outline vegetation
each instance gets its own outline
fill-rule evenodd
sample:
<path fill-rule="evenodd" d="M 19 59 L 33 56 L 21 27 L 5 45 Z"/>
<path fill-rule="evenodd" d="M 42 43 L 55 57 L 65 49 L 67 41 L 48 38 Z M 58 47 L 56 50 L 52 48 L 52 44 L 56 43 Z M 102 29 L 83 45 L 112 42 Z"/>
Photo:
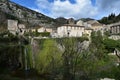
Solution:
<path fill-rule="evenodd" d="M 108 52 L 112 52 L 116 49 L 115 48 L 120 50 L 120 40 L 116 40 L 108 39 L 104 39 L 103 42 L 105 46 L 108 51 Z"/>
<path fill-rule="evenodd" d="M 91 18 L 81 18 L 80 20 L 84 21 L 85 22 L 92 20 L 95 20 Z"/>
<path fill-rule="evenodd" d="M 0 12 L 0 32 L 1 32 L 5 31 L 7 27 L 7 23 L 5 14 L 1 11 Z"/>
<path fill-rule="evenodd" d="M 45 37 L 49 37 L 50 36 L 50 32 L 42 32 L 37 34 L 39 34 L 39 36 Z"/>
<path fill-rule="evenodd" d="M 69 38 L 71 37 L 66 38 L 46 39 L 34 40 L 33 43 L 28 45 L 28 44 L 23 42 L 25 40 L 21 40 L 21 38 L 14 36 L 11 34 L 4 36 L 9 33 L 4 33 L 0 34 L 0 66 L 0 71 L 1 69 L 5 70 L 8 69 L 7 65 L 11 66 L 8 68 L 11 69 L 15 71 L 17 71 L 22 68 L 23 69 L 25 69 L 25 60 L 27 60 L 27 70 L 31 70 L 33 72 L 38 76 L 46 77 L 51 79 L 62 80 L 96 80 L 98 79 L 107 77 L 117 79 L 115 80 L 119 80 L 120 78 L 119 76 L 120 70 L 119 66 L 116 65 L 117 61 L 117 56 L 107 55 L 112 52 L 113 52 L 115 48 L 119 49 L 120 47 L 120 41 L 118 41 L 112 40 L 102 36 L 100 31 L 96 32 L 92 32 L 91 37 L 91 42 L 89 46 L 90 47 L 84 48 L 83 42 L 88 40 L 88 39 L 84 37 L 78 38 L 73 38 L 75 37 Z M 21 67 L 19 62 L 20 55 L 18 54 L 22 53 L 22 57 L 23 61 L 21 61 Z M 26 58 L 24 54 L 26 49 L 27 53 L 27 57 Z M 22 41 L 21 43 L 22 45 L 17 44 L 21 41 Z M 6 44 L 10 44 L 8 46 L 4 45 Z M 3 71 L 0 73 L 6 72 L 8 71 Z M 12 45 L 14 44 L 15 46 Z M 5 67 L 6 65 L 6 69 Z"/>
<path fill-rule="evenodd" d="M 114 75 L 112 70 L 115 69 L 115 70 L 119 69 L 115 64 L 116 58 L 118 57 L 113 57 L 108 55 L 108 53 L 109 49 L 106 48 L 108 44 L 104 44 L 106 43 L 100 32 L 93 32 L 91 37 L 92 39 L 92 41 L 90 45 L 87 50 L 86 50 L 81 47 L 82 46 L 82 42 L 86 39 L 82 40 L 81 39 L 83 38 L 68 38 L 52 39 L 47 39 L 40 41 L 40 45 L 43 46 L 40 48 L 40 52 L 36 55 L 36 68 L 39 72 L 41 74 L 45 76 L 46 75 L 50 75 L 50 77 L 55 78 L 62 80 L 95 80 L 101 78 L 107 77 L 112 78 L 116 78 L 114 77 L 118 76 L 116 72 Z M 118 74 L 120 73 L 117 70 Z"/>
<path fill-rule="evenodd" d="M 56 41 L 54 40 L 48 39 L 44 39 L 46 40 L 43 40 L 42 46 L 39 52 L 36 56 L 36 65 L 35 63 L 36 68 L 40 74 L 48 75 L 49 74 L 55 74 L 52 76 L 55 76 L 58 72 L 59 66 L 60 68 L 61 60 L 60 62 L 61 56 L 60 51 L 56 46 Z"/>
<path fill-rule="evenodd" d="M 104 33 L 104 37 L 108 38 L 110 35 L 111 37 L 111 35 L 110 31 L 105 31 Z"/>
<path fill-rule="evenodd" d="M 8 32 L 4 32 L 6 33 L 1 33 L 0 36 L 0 66 L 1 64 L 0 69 L 2 66 L 3 70 L 6 69 L 11 69 L 9 70 L 14 69 L 15 69 L 19 67 L 18 64 L 19 64 L 18 61 L 18 55 L 20 55 L 15 53 L 20 53 L 19 47 L 20 47 L 18 43 L 18 37 L 16 36 L 14 36 Z"/>
<path fill-rule="evenodd" d="M 31 35 L 37 37 L 39 36 L 44 37 L 50 37 L 50 32 L 37 32 L 37 29 L 35 32 L 31 32 L 31 31 L 27 33 L 25 33 L 25 36 L 27 36 Z"/>
<path fill-rule="evenodd" d="M 109 24 L 113 23 L 118 22 L 120 21 L 120 14 L 116 15 L 113 13 L 111 14 L 107 17 L 103 17 L 100 21 L 99 19 L 99 22 L 105 24 Z"/>

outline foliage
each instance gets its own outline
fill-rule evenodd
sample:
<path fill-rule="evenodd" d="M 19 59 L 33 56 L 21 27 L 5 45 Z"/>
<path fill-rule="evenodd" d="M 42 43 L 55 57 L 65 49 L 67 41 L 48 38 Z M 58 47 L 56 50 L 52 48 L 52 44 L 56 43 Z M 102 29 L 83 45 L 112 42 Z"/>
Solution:
<path fill-rule="evenodd" d="M 30 45 L 26 45 L 25 47 L 27 50 L 27 58 L 28 64 L 28 68 L 33 68 L 33 58 L 32 51 L 32 47 Z"/>
<path fill-rule="evenodd" d="M 63 76 L 63 80 L 74 80 L 75 78 L 76 68 L 75 68 L 77 64 L 77 61 L 79 57 L 78 57 L 80 53 L 81 49 L 79 45 L 79 39 L 81 38 L 61 38 L 63 39 L 58 39 L 58 42 L 62 48 L 62 52 L 63 50 L 62 55 L 62 64 L 63 70 L 62 74 Z"/>
<path fill-rule="evenodd" d="M 114 47 L 115 48 L 119 49 L 120 47 L 120 42 L 119 40 L 117 41 L 106 38 L 103 38 L 100 31 L 96 32 L 92 32 L 91 37 L 91 42 L 88 48 L 86 49 L 83 48 L 83 41 L 89 40 L 85 37 L 75 38 L 76 37 L 69 38 L 71 37 L 66 38 L 48 39 L 33 40 L 33 43 L 30 45 L 27 44 L 23 46 L 18 44 L 19 41 L 24 41 L 18 37 L 11 34 L 10 34 L 7 36 L 4 35 L 8 34 L 7 32 L 3 33 L 0 34 L 0 64 L 3 68 L 5 65 L 8 69 L 7 65 L 14 65 L 9 69 L 14 69 L 14 70 L 18 67 L 19 57 L 20 56 L 19 53 L 23 53 L 24 55 L 24 50 L 26 49 L 28 54 L 27 58 L 26 58 L 28 62 L 28 65 L 30 65 L 30 68 L 33 68 L 39 72 L 39 74 L 44 76 L 46 75 L 50 75 L 50 77 L 59 79 L 60 80 L 96 80 L 100 78 L 104 78 L 106 77 L 113 78 L 117 80 L 119 80 L 119 76 L 120 70 L 119 66 L 116 66 L 116 62 L 117 60 L 115 56 L 109 55 L 108 54 L 109 52 L 113 52 Z M 33 56 L 35 60 L 35 64 L 33 64 Z M 25 56 L 23 55 L 22 57 L 24 58 Z M 17 37 L 18 39 L 18 40 L 16 39 Z M 23 64 L 25 63 L 24 61 Z M 34 65 L 35 67 L 32 66 Z"/>
<path fill-rule="evenodd" d="M 104 35 L 107 37 L 111 36 L 111 35 L 110 31 L 106 31 L 105 33 L 104 31 Z"/>
<path fill-rule="evenodd" d="M 114 74 L 109 71 L 114 68 L 115 66 L 116 68 L 115 62 L 118 60 L 114 59 L 112 59 L 114 58 L 109 56 L 108 54 L 110 49 L 111 51 L 111 48 L 116 46 L 116 43 L 114 43 L 114 40 L 110 40 L 110 42 L 108 39 L 104 39 L 99 31 L 97 32 L 92 32 L 91 37 L 91 41 L 92 39 L 90 46 L 89 45 L 89 50 L 88 50 L 90 54 L 90 55 L 92 58 L 89 58 L 89 56 L 87 57 L 90 59 L 86 59 L 89 60 L 85 63 L 84 67 L 85 66 L 87 65 L 88 66 L 87 63 L 89 63 L 89 61 L 93 63 L 88 65 L 90 65 L 88 68 L 91 69 L 86 71 L 88 71 L 88 72 L 90 71 L 90 73 L 88 76 L 90 76 L 94 79 L 95 78 L 109 77 L 110 79 L 111 77 L 114 78 Z M 109 72 L 109 76 L 108 74 Z M 107 48 L 108 47 L 110 48 Z"/>
<path fill-rule="evenodd" d="M 50 32 L 40 32 L 40 33 L 36 31 L 35 32 L 31 32 L 25 33 L 25 36 L 29 36 L 30 35 L 38 37 L 38 36 L 45 37 L 50 37 Z"/>
<path fill-rule="evenodd" d="M 42 46 L 39 48 L 40 50 L 36 57 L 36 68 L 39 72 L 41 74 L 45 74 L 43 75 L 50 74 L 53 76 L 58 78 L 61 76 L 60 80 L 95 80 L 101 78 L 107 77 L 111 78 L 115 78 L 115 74 L 111 74 L 113 73 L 111 69 L 115 69 L 113 68 L 117 66 L 114 63 L 116 60 L 117 59 L 110 56 L 109 56 L 107 51 L 106 46 L 104 43 L 104 39 L 101 34 L 101 32 L 97 31 L 99 32 L 93 32 L 91 36 L 92 40 L 90 45 L 88 49 L 86 50 L 85 51 L 82 47 L 82 42 L 87 39 L 82 40 L 80 40 L 84 38 L 60 38 L 53 40 L 55 39 L 44 39 L 40 40 L 40 44 L 38 45 Z M 114 68 L 117 69 L 119 68 Z M 118 76 L 117 74 L 116 76 Z"/>
<path fill-rule="evenodd" d="M 4 43 L 5 42 L 6 43 L 15 42 L 16 44 L 19 40 L 18 37 L 8 32 L 4 32 L 0 33 L 0 44 L 1 42 Z"/>
<path fill-rule="evenodd" d="M 9 70 L 17 70 L 15 69 L 20 68 L 20 61 L 19 60 L 20 54 L 24 53 L 24 45 L 23 47 L 24 43 L 27 44 L 29 44 L 25 42 L 27 41 L 23 41 L 25 40 L 21 38 L 21 40 L 19 37 L 12 34 L 8 32 L 2 32 L 4 33 L 0 33 L 0 64 L 1 66 L 0 67 L 7 68 L 9 67 Z M 20 45 L 19 42 L 21 41 L 22 41 Z"/>
<path fill-rule="evenodd" d="M 108 39 L 104 39 L 103 42 L 103 43 L 108 51 L 109 52 L 113 52 L 115 49 L 116 48 L 120 50 L 120 40 L 116 40 L 110 39 L 106 38 Z"/>
<path fill-rule="evenodd" d="M 50 36 L 50 32 L 43 32 L 39 33 L 36 33 L 40 35 L 39 36 L 45 37 L 49 37 Z"/>
<path fill-rule="evenodd" d="M 74 39 L 78 39 L 76 40 L 80 42 L 86 41 L 88 41 L 90 40 L 86 37 L 79 37 Z"/>
<path fill-rule="evenodd" d="M 16 70 L 19 66 L 19 54 L 21 53 L 20 49 L 20 45 L 16 43 L 19 41 L 15 39 L 17 38 L 13 37 L 14 38 L 10 37 L 5 37 L 4 39 L 4 37 L 0 39 L 0 66 L 1 64 L 0 68 L 4 68 L 2 69 L 5 70 L 5 68 L 11 70 Z M 21 48 L 23 49 L 22 45 Z"/>
<path fill-rule="evenodd" d="M 100 21 L 99 19 L 99 22 L 105 24 L 109 24 L 113 23 L 118 22 L 120 21 L 120 14 L 116 15 L 113 13 L 111 14 L 107 17 L 103 17 Z"/>
<path fill-rule="evenodd" d="M 49 39 L 45 39 L 43 43 L 41 44 L 43 44 L 42 48 L 38 54 L 37 53 L 36 60 L 36 68 L 39 72 L 41 74 L 49 74 L 54 70 L 55 72 L 56 68 L 57 66 L 58 68 L 61 62 L 60 61 L 60 57 L 61 55 L 59 49 L 58 51 L 58 47 L 55 46 L 57 46 L 55 40 Z"/>
<path fill-rule="evenodd" d="M 81 18 L 80 20 L 84 21 L 85 22 L 92 20 L 95 20 L 91 18 Z"/>

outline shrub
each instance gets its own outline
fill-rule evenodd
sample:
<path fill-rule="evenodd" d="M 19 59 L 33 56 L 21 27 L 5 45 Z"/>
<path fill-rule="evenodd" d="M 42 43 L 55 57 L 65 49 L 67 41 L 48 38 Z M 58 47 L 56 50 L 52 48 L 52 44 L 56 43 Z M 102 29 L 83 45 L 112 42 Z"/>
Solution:
<path fill-rule="evenodd" d="M 50 32 L 42 32 L 38 34 L 41 36 L 44 37 L 49 37 L 50 36 Z"/>

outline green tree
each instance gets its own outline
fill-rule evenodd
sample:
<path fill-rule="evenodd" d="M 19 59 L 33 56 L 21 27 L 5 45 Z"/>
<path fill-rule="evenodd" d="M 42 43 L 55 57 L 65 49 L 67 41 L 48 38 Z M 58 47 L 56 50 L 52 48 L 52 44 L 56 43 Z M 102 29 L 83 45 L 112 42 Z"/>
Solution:
<path fill-rule="evenodd" d="M 58 39 L 58 43 L 59 43 L 62 49 L 62 62 L 63 70 L 62 74 L 63 76 L 63 80 L 76 80 L 77 79 L 77 75 L 75 74 L 79 73 L 79 71 L 77 71 L 77 67 L 79 63 L 80 65 L 79 60 L 81 55 L 84 50 L 82 49 L 84 49 L 82 45 L 84 45 L 82 43 L 85 39 L 86 41 L 85 37 L 83 41 L 83 38 L 60 38 L 62 39 Z"/>
<path fill-rule="evenodd" d="M 61 57 L 60 50 L 58 48 L 56 41 L 53 39 L 43 39 L 43 42 L 38 45 L 42 46 L 40 49 L 39 53 L 34 53 L 36 54 L 35 67 L 41 75 L 42 74 L 48 75 L 48 74 L 52 76 L 52 74 L 56 75 L 55 74 L 58 70 L 59 66 L 60 68 L 61 60 L 60 61 Z"/>

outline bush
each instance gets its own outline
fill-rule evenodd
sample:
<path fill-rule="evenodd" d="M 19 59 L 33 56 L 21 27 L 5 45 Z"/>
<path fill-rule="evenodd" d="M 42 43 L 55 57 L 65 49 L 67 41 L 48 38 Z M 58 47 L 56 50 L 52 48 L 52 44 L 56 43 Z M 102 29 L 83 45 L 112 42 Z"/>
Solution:
<path fill-rule="evenodd" d="M 40 33 L 36 31 L 35 32 L 31 32 L 25 33 L 25 36 L 29 36 L 30 35 L 38 37 L 39 36 L 46 37 L 50 37 L 50 32 L 42 32 Z"/>
<path fill-rule="evenodd" d="M 50 36 L 50 32 L 43 32 L 38 34 L 41 36 L 44 37 L 49 37 Z"/>

